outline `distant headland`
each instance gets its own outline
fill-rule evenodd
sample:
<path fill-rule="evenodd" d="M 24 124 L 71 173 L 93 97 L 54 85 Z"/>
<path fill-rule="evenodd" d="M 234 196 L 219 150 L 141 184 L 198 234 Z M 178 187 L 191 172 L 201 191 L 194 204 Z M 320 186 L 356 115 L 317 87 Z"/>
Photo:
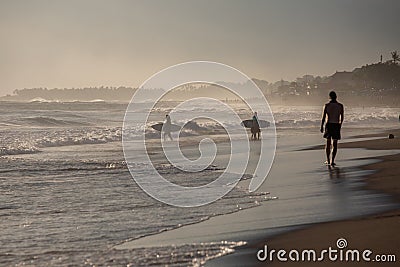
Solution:
<path fill-rule="evenodd" d="M 382 55 L 380 61 L 375 63 L 369 64 L 356 68 L 351 71 L 338 71 L 330 76 L 323 76 L 305 75 L 293 81 L 289 81 L 281 80 L 273 83 L 260 79 L 252 79 L 263 92 L 270 101 L 285 104 L 310 104 L 319 103 L 327 98 L 327 92 L 331 90 L 335 90 L 341 98 L 351 103 L 361 105 L 377 104 L 400 106 L 400 73 L 399 56 L 396 50 L 391 53 L 392 59 L 385 62 L 382 61 Z M 137 88 L 127 87 L 123 86 L 115 87 L 102 86 L 100 87 L 70 88 L 55 88 L 51 89 L 45 88 L 18 89 L 14 90 L 13 94 L 0 97 L 0 101 L 43 102 L 49 101 L 51 102 L 58 101 L 62 102 L 73 101 L 82 101 L 129 102 L 129 101 Z M 188 86 L 179 92 L 180 95 L 198 90 L 198 87 L 194 87 Z M 201 87 L 202 90 L 212 90 L 206 87 Z"/>

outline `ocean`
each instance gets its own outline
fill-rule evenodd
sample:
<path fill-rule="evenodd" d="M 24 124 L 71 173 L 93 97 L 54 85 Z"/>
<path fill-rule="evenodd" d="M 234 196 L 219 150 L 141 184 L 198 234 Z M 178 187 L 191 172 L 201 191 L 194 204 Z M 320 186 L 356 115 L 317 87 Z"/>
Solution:
<path fill-rule="evenodd" d="M 264 205 L 276 205 L 280 197 L 262 189 L 249 194 L 245 184 L 252 174 L 245 174 L 242 182 L 223 198 L 211 204 L 194 208 L 178 208 L 161 203 L 148 196 L 135 182 L 128 170 L 121 143 L 122 123 L 127 105 L 122 103 L 90 102 L 42 102 L 25 103 L 0 102 L 0 266 L 122 266 L 165 266 L 200 266 L 207 260 L 232 252 L 242 242 L 221 240 L 217 242 L 184 244 L 157 248 L 137 248 L 129 250 L 115 250 L 115 246 L 127 241 L 198 223 L 219 215 L 235 213 Z M 304 147 L 306 143 L 296 136 L 314 136 L 319 130 L 322 107 L 308 106 L 272 106 L 278 137 L 278 153 Z M 400 108 L 346 108 L 344 128 L 348 125 L 349 129 L 344 135 L 344 139 L 358 133 L 373 132 L 398 127 Z M 193 186 L 206 183 L 215 178 L 225 169 L 223 165 L 214 164 L 198 173 L 187 175 L 167 164 L 159 162 L 158 169 L 177 183 Z M 150 167 L 141 163 L 144 156 L 139 154 L 133 167 L 138 174 L 145 176 Z M 170 106 L 160 106 L 150 119 L 155 122 L 162 121 Z M 208 110 L 201 105 L 191 107 L 189 111 L 196 115 L 219 112 L 219 110 Z M 140 140 L 144 125 L 137 125 L 137 129 L 130 129 L 133 140 Z M 218 129 L 215 124 L 208 122 L 199 122 L 197 126 L 203 129 Z M 181 135 L 185 137 L 197 137 L 195 128 L 189 128 Z M 149 130 L 146 134 L 150 140 L 160 138 L 157 132 Z M 240 123 L 228 120 L 223 123 L 240 127 Z M 139 106 L 134 116 L 144 116 Z M 242 116 L 251 115 L 242 110 Z M 181 121 L 172 121 L 177 124 L 185 123 Z M 316 215 L 311 213 L 309 219 Z M 338 217 L 343 214 L 333 214 Z"/>

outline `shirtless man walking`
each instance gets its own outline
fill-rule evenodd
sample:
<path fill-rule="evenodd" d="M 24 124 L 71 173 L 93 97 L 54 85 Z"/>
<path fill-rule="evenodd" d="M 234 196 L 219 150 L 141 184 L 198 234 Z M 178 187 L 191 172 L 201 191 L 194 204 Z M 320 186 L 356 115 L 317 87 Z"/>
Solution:
<path fill-rule="evenodd" d="M 326 146 L 325 148 L 327 160 L 325 163 L 332 166 L 335 166 L 335 159 L 337 152 L 338 140 L 342 139 L 341 138 L 341 132 L 340 134 L 342 124 L 344 119 L 344 109 L 343 104 L 337 102 L 337 94 L 332 90 L 329 94 L 330 99 L 331 99 L 329 103 L 325 104 L 323 114 L 320 131 L 325 134 L 322 136 L 327 139 Z M 332 160 L 330 160 L 331 152 L 331 145 L 333 145 L 332 154 Z M 325 130 L 324 132 L 324 125 L 326 121 Z"/>

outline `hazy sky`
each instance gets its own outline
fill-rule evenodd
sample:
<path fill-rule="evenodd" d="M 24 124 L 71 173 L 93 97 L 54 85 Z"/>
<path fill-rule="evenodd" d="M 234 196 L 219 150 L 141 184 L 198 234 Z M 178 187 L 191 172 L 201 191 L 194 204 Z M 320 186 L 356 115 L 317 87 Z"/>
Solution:
<path fill-rule="evenodd" d="M 170 65 L 193 60 L 207 60 L 221 62 L 237 68 L 252 77 L 275 81 L 281 79 L 293 79 L 304 74 L 329 75 L 338 70 L 349 70 L 364 64 L 378 61 L 381 53 L 388 60 L 391 51 L 400 49 L 399 19 L 400 0 L 348 0 L 336 1 L 328 0 L 224 1 L 220 0 L 200 1 L 147 1 L 104 1 L 64 0 L 32 1 L 0 0 L 0 96 L 19 88 L 48 87 L 118 86 L 123 85 L 137 87 L 152 74 Z"/>

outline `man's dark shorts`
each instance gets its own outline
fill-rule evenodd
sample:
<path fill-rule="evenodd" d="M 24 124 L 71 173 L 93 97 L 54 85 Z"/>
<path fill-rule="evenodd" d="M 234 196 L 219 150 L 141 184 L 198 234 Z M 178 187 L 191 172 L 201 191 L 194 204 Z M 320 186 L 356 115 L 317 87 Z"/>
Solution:
<path fill-rule="evenodd" d="M 339 123 L 327 123 L 325 127 L 325 131 L 323 137 L 329 139 L 340 140 L 341 138 L 341 134 L 340 132 L 341 128 L 341 124 Z"/>

